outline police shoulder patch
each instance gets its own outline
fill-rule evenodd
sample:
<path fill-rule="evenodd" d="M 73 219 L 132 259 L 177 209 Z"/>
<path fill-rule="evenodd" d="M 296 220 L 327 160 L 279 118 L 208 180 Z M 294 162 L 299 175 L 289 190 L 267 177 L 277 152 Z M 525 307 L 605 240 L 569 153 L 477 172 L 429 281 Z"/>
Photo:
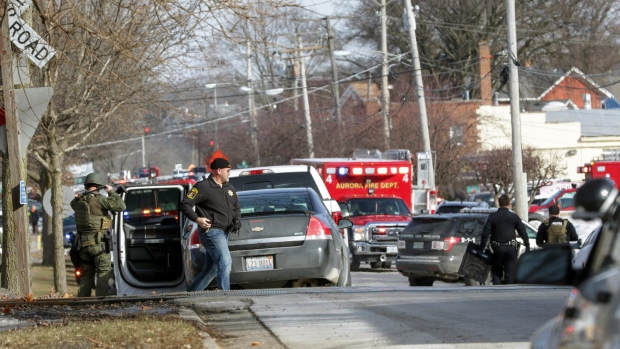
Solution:
<path fill-rule="evenodd" d="M 193 187 L 187 195 L 187 198 L 192 199 L 194 199 L 198 193 L 198 189 L 195 187 Z"/>

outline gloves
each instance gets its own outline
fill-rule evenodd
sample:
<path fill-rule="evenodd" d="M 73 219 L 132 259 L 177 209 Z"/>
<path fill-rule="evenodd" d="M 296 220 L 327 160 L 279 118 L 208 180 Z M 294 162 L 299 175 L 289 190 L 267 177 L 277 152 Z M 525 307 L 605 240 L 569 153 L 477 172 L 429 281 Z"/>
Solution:
<path fill-rule="evenodd" d="M 231 231 L 235 231 L 233 232 L 239 231 L 242 225 L 240 220 L 236 219 L 234 219 L 232 224 L 232 228 Z"/>
<path fill-rule="evenodd" d="M 525 252 L 530 252 L 530 247 L 528 244 L 525 248 Z"/>

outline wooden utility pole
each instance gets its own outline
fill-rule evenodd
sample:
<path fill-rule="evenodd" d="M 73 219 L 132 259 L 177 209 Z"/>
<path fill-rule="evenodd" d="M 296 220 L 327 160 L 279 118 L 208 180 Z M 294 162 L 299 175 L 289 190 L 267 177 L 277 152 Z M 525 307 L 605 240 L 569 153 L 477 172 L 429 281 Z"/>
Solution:
<path fill-rule="evenodd" d="M 20 181 L 25 180 L 25 170 L 22 164 L 22 157 L 20 156 L 18 135 L 20 132 L 17 119 L 13 73 L 13 56 L 9 33 L 8 16 L 6 12 L 2 20 L 0 46 L 4 106 L 6 125 L 7 153 L 9 164 L 9 172 L 3 189 L 11 193 L 7 195 L 2 194 L 4 199 L 9 201 L 4 206 L 10 209 L 2 215 L 7 222 L 8 231 L 3 234 L 12 234 L 12 241 L 7 241 L 15 246 L 16 253 L 17 285 L 10 284 L 6 286 L 13 291 L 17 291 L 20 296 L 24 297 L 31 293 L 30 282 L 30 271 L 28 237 L 28 230 L 26 220 L 26 206 L 20 204 Z M 6 2 L 2 0 L 3 6 L 6 10 Z"/>
<path fill-rule="evenodd" d="M 340 143 L 343 139 L 343 124 L 341 112 L 341 107 L 339 97 L 339 92 L 338 69 L 336 59 L 334 53 L 334 36 L 331 25 L 330 16 L 325 18 L 328 35 L 328 47 L 330 55 L 332 71 L 333 81 L 333 86 L 332 90 L 335 107 L 335 115 L 337 123 L 339 139 Z M 339 149 L 340 152 L 343 149 Z"/>
<path fill-rule="evenodd" d="M 418 103 L 424 153 L 427 153 L 429 162 L 428 165 L 428 176 L 429 180 L 428 187 L 431 189 L 435 189 L 435 178 L 433 160 L 430 143 L 429 129 L 425 101 L 422 76 L 416 37 L 416 24 L 412 6 L 410 0 L 404 0 L 409 28 L 410 41 L 412 52 L 412 57 L 414 68 L 413 72 L 414 76 L 416 94 L 418 98 Z"/>
<path fill-rule="evenodd" d="M 385 150 L 390 149 L 391 126 L 391 122 L 389 114 L 390 104 L 390 100 L 388 76 L 388 63 L 387 40 L 387 23 L 386 0 L 381 0 L 381 39 L 382 61 L 382 78 L 381 82 L 382 94 L 381 92 L 382 104 L 381 109 L 383 118 L 384 132 L 384 142 Z"/>
<path fill-rule="evenodd" d="M 309 105 L 308 93 L 306 77 L 305 64 L 304 58 L 301 53 L 304 49 L 302 39 L 298 33 L 297 37 L 298 41 L 298 55 L 300 67 L 300 74 L 302 86 L 303 101 L 304 107 L 304 112 L 306 128 L 306 137 L 308 149 L 308 158 L 314 158 L 314 151 L 312 131 L 311 120 Z"/>
<path fill-rule="evenodd" d="M 515 4 L 515 0 L 506 0 L 507 13 L 508 41 L 509 81 L 510 101 L 512 136 L 512 154 L 513 176 L 513 185 L 516 203 L 515 212 L 518 215 L 524 220 L 528 219 L 527 191 L 525 177 L 523 170 L 521 132 L 520 114 L 519 101 L 520 103 L 518 73 L 518 69 L 515 63 L 517 60 L 517 42 L 516 33 Z"/>

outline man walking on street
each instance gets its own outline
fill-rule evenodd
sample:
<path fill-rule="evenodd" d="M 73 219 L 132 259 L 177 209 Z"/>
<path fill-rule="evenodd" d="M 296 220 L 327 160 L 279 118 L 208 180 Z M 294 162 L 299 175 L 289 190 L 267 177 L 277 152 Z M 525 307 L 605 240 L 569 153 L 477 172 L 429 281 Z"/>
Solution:
<path fill-rule="evenodd" d="M 32 227 L 32 233 L 36 235 L 37 233 L 38 235 L 38 227 L 40 216 L 39 211 L 38 211 L 36 206 L 32 204 L 29 214 L 29 220 Z"/>
<path fill-rule="evenodd" d="M 75 212 L 75 219 L 78 232 L 78 238 L 81 242 L 80 256 L 83 274 L 79 287 L 78 297 L 90 297 L 92 289 L 95 286 L 96 296 L 108 296 L 108 282 L 111 277 L 112 266 L 109 245 L 110 241 L 106 233 L 111 225 L 111 219 L 108 213 L 124 211 L 126 207 L 120 196 L 108 185 L 104 185 L 103 177 L 95 172 L 86 176 L 85 185 L 86 192 L 76 196 L 70 204 Z M 105 197 L 98 191 L 104 188 L 109 196 Z"/>
<path fill-rule="evenodd" d="M 536 238 L 536 244 L 540 247 L 548 243 L 565 243 L 568 241 L 577 241 L 579 237 L 573 224 L 567 220 L 559 217 L 560 210 L 557 205 L 551 205 L 548 210 L 549 214 L 549 218 L 539 226 Z"/>
<path fill-rule="evenodd" d="M 218 290 L 230 290 L 230 274 L 232 261 L 228 246 L 228 234 L 239 229 L 241 225 L 240 219 L 241 215 L 239 203 L 235 188 L 228 181 L 231 165 L 225 158 L 215 158 L 210 166 L 211 175 L 194 186 L 180 202 L 180 210 L 191 220 L 197 223 L 199 227 L 198 233 L 201 243 L 206 249 L 205 263 L 204 268 L 189 287 L 187 291 L 204 290 L 217 275 Z"/>
<path fill-rule="evenodd" d="M 530 250 L 529 240 L 522 222 L 519 216 L 509 210 L 510 206 L 510 199 L 507 195 L 503 195 L 497 200 L 500 206 L 497 211 L 489 215 L 484 226 L 480 246 L 485 250 L 489 241 L 493 251 L 492 260 L 492 280 L 494 285 L 505 284 L 512 284 L 517 260 L 517 243 L 515 234 L 515 230 L 522 239 L 526 247 L 526 251 Z"/>

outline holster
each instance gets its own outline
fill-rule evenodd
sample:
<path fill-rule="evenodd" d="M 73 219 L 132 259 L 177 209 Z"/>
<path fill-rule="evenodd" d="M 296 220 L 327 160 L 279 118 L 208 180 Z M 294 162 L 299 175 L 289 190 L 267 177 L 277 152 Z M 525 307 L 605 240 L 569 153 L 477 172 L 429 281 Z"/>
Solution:
<path fill-rule="evenodd" d="M 103 235 L 103 240 L 105 248 L 105 253 L 109 253 L 111 252 L 112 242 L 111 236 L 109 231 L 106 231 Z"/>

